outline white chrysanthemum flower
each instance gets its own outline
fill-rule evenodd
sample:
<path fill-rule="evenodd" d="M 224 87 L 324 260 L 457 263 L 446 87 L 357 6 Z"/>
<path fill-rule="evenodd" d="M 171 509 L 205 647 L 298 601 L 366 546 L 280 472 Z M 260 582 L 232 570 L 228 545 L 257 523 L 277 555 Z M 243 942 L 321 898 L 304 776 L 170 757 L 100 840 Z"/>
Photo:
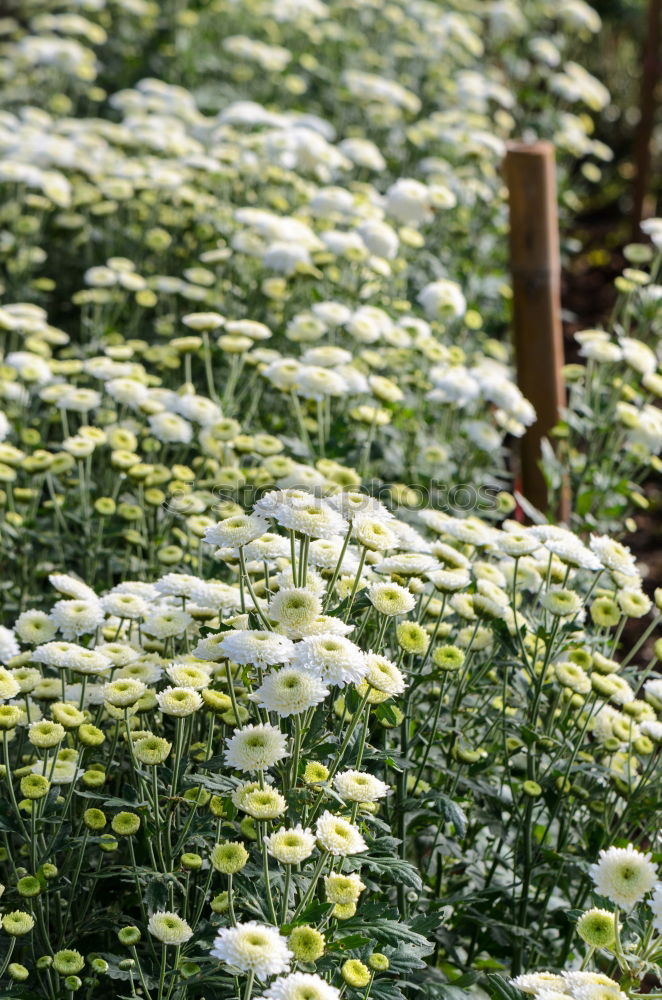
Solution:
<path fill-rule="evenodd" d="M 356 826 L 342 817 L 336 816 L 327 810 L 317 820 L 315 831 L 316 837 L 320 846 L 334 856 L 347 856 L 356 854 L 367 850 L 367 846 L 360 832 Z"/>
<path fill-rule="evenodd" d="M 298 823 L 296 827 L 277 830 L 269 836 L 265 837 L 265 843 L 269 853 L 283 864 L 298 864 L 306 860 L 313 852 L 315 845 L 315 837 L 309 829 L 305 829 Z"/>
<path fill-rule="evenodd" d="M 206 529 L 204 539 L 207 543 L 223 547 L 235 548 L 248 544 L 266 533 L 268 529 L 268 522 L 257 514 L 253 513 L 249 515 L 243 514 L 233 515 Z"/>
<path fill-rule="evenodd" d="M 619 906 L 630 909 L 652 889 L 657 880 L 657 870 L 651 859 L 651 854 L 637 851 L 631 844 L 626 848 L 613 847 L 601 851 L 598 862 L 591 866 L 590 873 L 597 892 Z"/>
<path fill-rule="evenodd" d="M 339 990 L 328 983 L 318 975 L 313 973 L 296 972 L 287 976 L 274 980 L 259 1000 L 339 1000 L 340 996 Z"/>
<path fill-rule="evenodd" d="M 169 596 L 190 598 L 194 587 L 199 583 L 199 578 L 190 574 L 176 573 L 168 573 L 157 580 L 154 585 L 159 594 Z"/>
<path fill-rule="evenodd" d="M 121 619 L 126 619 L 135 620 L 144 618 L 148 615 L 150 607 L 147 601 L 135 594 L 110 593 L 102 597 L 100 602 L 103 610 L 106 614 L 115 616 Z"/>
<path fill-rule="evenodd" d="M 110 660 L 99 651 L 86 648 L 67 641 L 54 641 L 40 645 L 34 650 L 32 657 L 33 661 L 60 668 L 68 668 L 80 673 L 91 674 L 102 674 L 108 671 L 112 665 Z"/>
<path fill-rule="evenodd" d="M 104 620 L 104 611 L 98 599 L 93 600 L 79 599 L 67 599 L 56 602 L 50 613 L 50 618 L 66 639 L 72 639 L 80 635 L 93 633 Z"/>
<path fill-rule="evenodd" d="M 160 709 L 163 714 L 179 717 L 186 717 L 201 709 L 203 702 L 199 692 L 190 687 L 176 687 L 170 686 L 157 693 L 156 697 Z"/>
<path fill-rule="evenodd" d="M 388 524 L 380 516 L 374 516 L 369 512 L 354 513 L 352 520 L 352 535 L 360 544 L 373 551 L 384 551 L 394 548 L 397 544 L 397 537 Z"/>
<path fill-rule="evenodd" d="M 629 576 L 638 576 L 634 557 L 629 548 L 606 536 L 591 536 L 589 544 L 592 552 L 598 557 L 605 568 L 613 572 L 617 572 Z"/>
<path fill-rule="evenodd" d="M 523 974 L 511 980 L 511 984 L 523 992 L 533 995 L 544 989 L 552 989 L 564 992 L 565 988 L 565 984 L 564 979 L 560 975 L 545 971 L 540 972 Z"/>
<path fill-rule="evenodd" d="M 0 666 L 0 701 L 5 701 L 13 698 L 21 692 L 20 684 L 10 671 L 5 666 Z"/>
<path fill-rule="evenodd" d="M 653 914 L 653 927 L 660 933 L 662 933 L 662 883 L 658 883 L 655 887 L 651 898 L 649 902 L 649 905 Z"/>
<path fill-rule="evenodd" d="M 6 664 L 14 657 L 20 654 L 20 648 L 18 643 L 12 630 L 0 625 L 0 663 Z"/>
<path fill-rule="evenodd" d="M 292 661 L 293 666 L 312 673 L 327 684 L 344 686 L 350 683 L 357 683 L 365 676 L 366 670 L 365 655 L 359 647 L 343 636 L 328 634 L 308 636 L 296 644 Z"/>
<path fill-rule="evenodd" d="M 162 639 L 182 634 L 193 619 L 188 613 L 182 610 L 172 608 L 172 609 L 154 611 L 148 616 L 143 625 L 144 631 L 149 635 Z"/>
<path fill-rule="evenodd" d="M 387 784 L 371 774 L 352 769 L 336 775 L 334 782 L 335 788 L 343 799 L 354 802 L 375 802 L 387 795 L 390 789 Z"/>
<path fill-rule="evenodd" d="M 123 642 L 110 642 L 106 643 L 102 643 L 95 647 L 98 652 L 100 652 L 110 660 L 113 666 L 118 667 L 125 667 L 133 661 L 137 660 L 140 655 L 140 649 Z"/>
<path fill-rule="evenodd" d="M 161 412 L 148 417 L 149 429 L 156 439 L 163 443 L 180 443 L 189 444 L 193 435 L 193 426 L 186 420 L 175 413 Z"/>
<path fill-rule="evenodd" d="M 266 675 L 260 687 L 249 696 L 256 704 L 270 712 L 274 712 L 283 718 L 303 712 L 321 703 L 329 695 L 329 690 L 319 678 L 296 667 L 287 667 L 283 669 Z"/>
<path fill-rule="evenodd" d="M 104 699 L 114 707 L 126 707 L 131 706 L 137 702 L 147 689 L 146 683 L 136 678 L 118 678 L 104 685 L 103 690 Z"/>
<path fill-rule="evenodd" d="M 57 628 L 50 619 L 47 613 L 36 609 L 30 609 L 20 614 L 15 623 L 15 632 L 23 642 L 34 644 L 45 643 L 53 639 L 57 632 Z"/>
<path fill-rule="evenodd" d="M 276 928 L 260 924 L 254 920 L 219 930 L 210 954 L 232 968 L 244 972 L 252 972 L 261 980 L 288 971 L 293 956 L 285 940 Z"/>
<path fill-rule="evenodd" d="M 398 584 L 390 582 L 372 584 L 369 588 L 368 593 L 369 599 L 377 611 L 385 615 L 394 616 L 405 614 L 412 610 L 417 602 L 414 595 L 406 588 Z"/>
<path fill-rule="evenodd" d="M 166 945 L 178 946 L 189 940 L 193 934 L 192 929 L 182 917 L 170 911 L 157 911 L 150 916 L 148 923 L 148 931 L 161 942 Z"/>
<path fill-rule="evenodd" d="M 395 664 L 382 655 L 371 653 L 366 656 L 366 665 L 367 669 L 365 677 L 366 682 L 375 689 L 391 696 L 402 694 L 406 686 L 403 674 Z"/>
<path fill-rule="evenodd" d="M 250 725 L 240 729 L 235 729 L 233 736 L 226 739 L 227 748 L 225 758 L 227 765 L 238 770 L 249 771 L 266 770 L 289 755 L 285 736 L 275 726 L 265 723 L 256 725 Z"/>
<path fill-rule="evenodd" d="M 325 877 L 325 894 L 328 902 L 344 905 L 358 902 L 361 893 L 366 887 L 357 872 L 346 874 L 339 872 L 333 872 Z"/>
<path fill-rule="evenodd" d="M 209 687 L 211 680 L 211 676 L 206 660 L 203 664 L 197 665 L 193 663 L 181 662 L 176 662 L 169 666 L 166 671 L 168 678 L 172 681 L 175 686 L 191 688 L 198 691 Z"/>
<path fill-rule="evenodd" d="M 347 524 L 339 513 L 323 500 L 317 498 L 310 494 L 303 494 L 303 497 L 292 497 L 277 504 L 271 516 L 283 527 L 314 538 L 332 538 L 346 534 Z"/>
<path fill-rule="evenodd" d="M 279 591 L 271 600 L 268 610 L 269 617 L 283 628 L 287 630 L 293 629 L 299 632 L 322 613 L 322 602 L 317 595 L 304 587 L 286 588 Z"/>
<path fill-rule="evenodd" d="M 71 575 L 62 573 L 49 574 L 49 582 L 55 589 L 66 597 L 81 600 L 98 600 L 97 595 L 91 588 L 82 581 Z"/>
<path fill-rule="evenodd" d="M 256 630 L 232 630 L 224 633 L 220 645 L 225 656 L 239 664 L 266 665 L 286 664 L 290 662 L 294 654 L 294 645 L 290 639 L 285 636 L 275 632 Z"/>

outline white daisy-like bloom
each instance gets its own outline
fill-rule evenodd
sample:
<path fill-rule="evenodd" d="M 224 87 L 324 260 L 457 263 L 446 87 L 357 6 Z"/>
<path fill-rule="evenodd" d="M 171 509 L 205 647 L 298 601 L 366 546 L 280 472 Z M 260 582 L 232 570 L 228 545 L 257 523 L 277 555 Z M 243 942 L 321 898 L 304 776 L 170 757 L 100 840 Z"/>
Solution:
<path fill-rule="evenodd" d="M 343 799 L 354 802 L 375 802 L 387 795 L 390 789 L 387 784 L 371 774 L 353 769 L 337 774 L 334 781 L 335 788 Z"/>
<path fill-rule="evenodd" d="M 190 598 L 194 587 L 199 583 L 199 578 L 189 574 L 177 573 L 168 573 L 157 580 L 154 585 L 159 594 L 169 596 Z"/>
<path fill-rule="evenodd" d="M 286 738 L 279 729 L 268 723 L 251 725 L 235 730 L 233 736 L 226 739 L 227 748 L 225 754 L 225 759 L 228 766 L 240 770 L 250 772 L 268 769 L 289 755 Z"/>
<path fill-rule="evenodd" d="M 379 516 L 374 516 L 369 512 L 355 512 L 352 519 L 352 536 L 359 544 L 373 551 L 384 551 L 397 547 L 397 536 L 388 523 Z"/>
<path fill-rule="evenodd" d="M 85 648 L 74 643 L 53 641 L 39 646 L 34 650 L 32 657 L 33 661 L 60 668 L 68 668 L 80 673 L 91 674 L 102 674 L 108 671 L 112 665 L 110 660 L 99 651 Z"/>
<path fill-rule="evenodd" d="M 103 623 L 105 617 L 103 609 L 98 599 L 93 600 L 79 599 L 67 599 L 58 601 L 51 610 L 50 617 L 53 622 L 66 639 L 72 639 L 80 635 L 90 634 L 95 631 L 97 627 Z"/>
<path fill-rule="evenodd" d="M 143 625 L 143 630 L 148 634 L 158 639 L 162 639 L 182 634 L 193 619 L 188 613 L 182 610 L 172 608 L 172 609 L 154 611 L 148 616 Z"/>
<path fill-rule="evenodd" d="M 326 633 L 319 635 L 308 636 L 296 644 L 291 665 L 311 673 L 327 684 L 343 686 L 352 683 L 357 683 L 365 676 L 366 670 L 365 654 L 359 647 L 343 636 Z"/>
<path fill-rule="evenodd" d="M 602 565 L 608 570 L 630 576 L 638 576 L 634 557 L 629 548 L 606 536 L 598 536 L 592 535 L 589 544 L 591 550 L 600 560 Z"/>
<path fill-rule="evenodd" d="M 156 911 L 150 917 L 148 923 L 148 931 L 155 937 L 164 944 L 178 946 L 189 940 L 193 936 L 193 931 L 187 922 L 180 916 L 170 911 Z"/>
<path fill-rule="evenodd" d="M 320 615 L 300 630 L 292 629 L 288 629 L 288 634 L 290 638 L 296 640 L 329 633 L 334 635 L 347 636 L 354 630 L 354 626 L 344 622 L 340 619 L 327 615 Z"/>
<path fill-rule="evenodd" d="M 261 707 L 277 714 L 282 718 L 301 713 L 321 703 L 328 695 L 329 691 L 320 678 L 296 667 L 286 667 L 277 672 L 273 671 L 266 675 L 260 687 L 248 697 Z"/>
<path fill-rule="evenodd" d="M 463 569 L 459 568 L 457 569 L 439 569 L 425 574 L 437 590 L 444 593 L 454 593 L 464 589 L 470 585 L 471 578 L 468 572 Z"/>
<path fill-rule="evenodd" d="M 47 759 L 40 760 L 30 767 L 31 773 L 43 775 L 47 776 L 54 784 L 70 784 L 77 781 L 84 771 L 77 766 L 76 760 L 63 760 L 58 758 L 54 764 Z"/>
<path fill-rule="evenodd" d="M 162 443 L 190 443 L 193 435 L 193 427 L 187 420 L 174 413 L 160 412 L 148 417 L 149 428 L 154 437 Z"/>
<path fill-rule="evenodd" d="M 211 955 L 227 965 L 232 969 L 247 973 L 252 972 L 261 980 L 288 971 L 293 956 L 285 940 L 276 928 L 264 925 L 253 920 L 220 930 L 211 949 Z"/>
<path fill-rule="evenodd" d="M 33 644 L 44 643 L 53 639 L 57 633 L 57 628 L 50 619 L 47 613 L 36 609 L 28 609 L 20 614 L 15 623 L 14 628 L 15 632 L 23 642 Z"/>
<path fill-rule="evenodd" d="M 268 522 L 257 514 L 253 513 L 249 515 L 245 514 L 233 515 L 206 529 L 204 539 L 207 543 L 223 547 L 236 548 L 248 544 L 267 532 Z"/>
<path fill-rule="evenodd" d="M 273 532 L 265 532 L 258 538 L 248 543 L 245 548 L 244 553 L 247 561 L 268 562 L 270 563 L 279 558 L 289 558 L 290 554 L 290 547 L 288 539 L 284 536 Z"/>
<path fill-rule="evenodd" d="M 406 686 L 403 674 L 393 662 L 380 654 L 368 653 L 365 659 L 367 669 L 365 679 L 370 686 L 390 696 L 403 694 Z"/>
<path fill-rule="evenodd" d="M 411 552 L 402 552 L 384 558 L 373 567 L 374 571 L 381 574 L 396 574 L 404 576 L 418 576 L 438 568 L 439 564 L 435 557 L 427 553 Z"/>
<path fill-rule="evenodd" d="M 0 663 L 6 664 L 14 657 L 20 654 L 20 648 L 13 631 L 5 626 L 0 626 Z"/>
<path fill-rule="evenodd" d="M 148 615 L 150 608 L 149 603 L 137 595 L 128 593 L 112 593 L 102 597 L 100 601 L 102 609 L 106 614 L 113 615 L 121 619 L 123 618 L 133 620 L 144 618 Z"/>
<path fill-rule="evenodd" d="M 309 565 L 323 569 L 334 570 L 342 555 L 341 569 L 346 574 L 355 573 L 358 568 L 358 559 L 354 552 L 347 548 L 342 553 L 343 545 L 343 540 L 339 538 L 332 539 L 316 539 L 310 543 L 309 552 Z"/>
<path fill-rule="evenodd" d="M 518 976 L 510 980 L 510 984 L 525 993 L 533 995 L 538 993 L 542 990 L 556 990 L 561 992 L 565 992 L 565 983 L 562 976 L 546 971 L 542 971 L 535 973 L 526 973 Z"/>
<path fill-rule="evenodd" d="M 61 573 L 49 574 L 49 582 L 57 591 L 67 597 L 82 600 L 93 600 L 98 599 L 96 593 L 84 582 L 69 574 Z"/>
<path fill-rule="evenodd" d="M 597 862 L 590 867 L 590 874 L 597 892 L 617 905 L 629 910 L 651 890 L 657 881 L 657 870 L 651 859 L 651 854 L 637 851 L 631 844 L 624 848 L 613 847 L 601 851 Z"/>
<path fill-rule="evenodd" d="M 283 588 L 272 598 L 269 604 L 268 613 L 271 620 L 278 622 L 279 626 L 288 631 L 292 629 L 298 632 L 321 614 L 322 610 L 322 603 L 319 597 L 312 591 L 304 587 Z"/>
<path fill-rule="evenodd" d="M 303 828 L 300 823 L 294 827 L 281 829 L 264 838 L 268 852 L 280 862 L 284 864 L 298 864 L 310 857 L 315 847 L 315 837 L 311 830 Z"/>
<path fill-rule="evenodd" d="M 283 527 L 314 538 L 331 538 L 344 535 L 347 529 L 347 524 L 340 514 L 328 503 L 309 494 L 304 494 L 301 498 L 289 498 L 277 504 L 271 516 Z"/>
<path fill-rule="evenodd" d="M 357 827 L 346 819 L 333 814 L 327 810 L 318 818 L 315 829 L 316 839 L 321 848 L 327 851 L 334 856 L 347 856 L 357 854 L 367 850 L 367 845 Z"/>
<path fill-rule="evenodd" d="M 202 690 L 210 686 L 211 678 L 210 671 L 207 660 L 199 665 L 193 663 L 181 662 L 176 662 L 167 668 L 166 672 L 168 677 L 175 686 L 192 688 L 195 690 Z"/>
<path fill-rule="evenodd" d="M 653 927 L 660 933 L 662 933 L 662 883 L 658 883 L 655 887 L 652 895 L 649 901 L 649 905 L 653 914 Z"/>
<path fill-rule="evenodd" d="M 19 683 L 10 671 L 5 666 L 0 666 L 0 701 L 4 701 L 13 698 L 20 693 L 21 688 Z"/>
<path fill-rule="evenodd" d="M 375 608 L 382 614 L 389 616 L 395 616 L 405 614 L 412 610 L 416 603 L 416 598 L 408 589 L 398 584 L 390 582 L 372 584 L 368 590 L 368 598 Z"/>
<path fill-rule="evenodd" d="M 294 972 L 287 976 L 274 980 L 259 1000 L 339 1000 L 340 996 L 339 990 L 314 973 Z"/>
<path fill-rule="evenodd" d="M 294 645 L 290 639 L 285 636 L 275 632 L 256 630 L 232 630 L 224 633 L 220 645 L 224 655 L 238 664 L 265 665 L 287 664 L 292 660 L 295 650 Z"/>
<path fill-rule="evenodd" d="M 166 715 L 183 718 L 193 714 L 203 706 L 202 698 L 198 691 L 188 687 L 181 687 L 169 686 L 155 695 L 161 712 Z"/>

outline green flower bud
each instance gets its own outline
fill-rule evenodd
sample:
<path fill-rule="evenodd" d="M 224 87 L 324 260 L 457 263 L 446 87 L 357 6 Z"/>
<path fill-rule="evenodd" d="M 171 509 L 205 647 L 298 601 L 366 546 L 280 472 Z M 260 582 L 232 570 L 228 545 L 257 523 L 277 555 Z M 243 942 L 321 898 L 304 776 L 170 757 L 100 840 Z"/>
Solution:
<path fill-rule="evenodd" d="M 53 957 L 53 968 L 62 975 L 68 976 L 80 972 L 83 968 L 85 963 L 82 955 L 77 950 L 71 949 L 65 949 L 55 953 Z"/>
<path fill-rule="evenodd" d="M 19 963 L 10 963 L 7 970 L 11 979 L 17 982 L 24 982 L 29 976 L 29 972 L 26 967 Z"/>
<path fill-rule="evenodd" d="M 315 928 L 307 925 L 300 925 L 293 930 L 289 937 L 288 942 L 296 960 L 305 963 L 315 963 L 325 952 L 325 939 L 322 933 Z"/>
<path fill-rule="evenodd" d="M 375 971 L 384 971 L 388 970 L 390 963 L 388 957 L 381 953 L 375 952 L 368 957 L 368 966 Z"/>
<path fill-rule="evenodd" d="M 120 929 L 118 933 L 118 939 L 121 944 L 128 946 L 136 945 L 141 941 L 141 933 L 137 926 L 130 925 Z"/>
<path fill-rule="evenodd" d="M 202 867 L 203 860 L 199 854 L 191 852 L 182 853 L 180 860 L 180 864 L 185 870 L 196 871 Z"/>
<path fill-rule="evenodd" d="M 119 968 L 123 970 L 129 970 L 135 967 L 135 960 L 132 958 L 126 958 L 121 960 L 118 964 Z"/>
<path fill-rule="evenodd" d="M 354 988 L 362 988 L 368 985 L 371 979 L 370 969 L 358 959 L 348 959 L 343 964 L 341 968 L 341 973 L 344 980 L 348 985 Z"/>
<path fill-rule="evenodd" d="M 119 844 L 116 838 L 109 834 L 102 834 L 100 838 L 99 845 L 100 849 L 105 852 L 110 853 L 118 849 Z"/>
<path fill-rule="evenodd" d="M 74 975 L 69 975 L 64 980 L 64 984 L 67 989 L 72 992 L 76 991 L 82 987 L 82 981 L 79 977 Z"/>
<path fill-rule="evenodd" d="M 214 897 L 211 902 L 211 908 L 214 913 L 219 914 L 223 914 L 229 910 L 229 893 L 225 890 Z"/>
<path fill-rule="evenodd" d="M 243 869 L 249 859 L 249 855 L 242 843 L 238 842 L 226 842 L 217 844 L 213 848 L 211 854 L 211 861 L 214 868 L 218 871 L 224 874 L 235 874 Z"/>
<path fill-rule="evenodd" d="M 36 968 L 39 970 L 49 969 L 52 964 L 52 956 L 48 955 L 45 955 L 38 958 L 36 962 Z"/>
<path fill-rule="evenodd" d="M 78 729 L 78 737 L 83 746 L 96 747 L 102 744 L 105 739 L 105 734 L 97 727 L 88 723 L 83 723 Z"/>
<path fill-rule="evenodd" d="M 215 817 L 219 818 L 225 815 L 223 799 L 219 796 L 213 795 L 209 802 L 209 807 L 211 812 Z"/>
<path fill-rule="evenodd" d="M 577 923 L 577 933 L 583 941 L 593 948 L 611 948 L 614 944 L 616 939 L 615 918 L 614 914 L 607 910 L 598 908 L 592 908 L 582 914 Z"/>
<path fill-rule="evenodd" d="M 322 763 L 315 761 L 309 761 L 306 765 L 303 776 L 303 779 L 306 784 L 315 784 L 325 782 L 329 776 L 329 770 Z"/>
<path fill-rule="evenodd" d="M 141 763 L 151 766 L 156 766 L 164 762 L 169 755 L 172 749 L 172 744 L 163 738 L 155 736 L 149 736 L 136 741 L 134 745 L 134 752 L 136 757 Z"/>
<path fill-rule="evenodd" d="M 106 825 L 107 821 L 105 814 L 99 808 L 88 808 L 83 815 L 83 820 L 86 827 L 92 831 L 98 831 L 103 830 Z"/>
<path fill-rule="evenodd" d="M 30 898 L 38 896 L 41 891 L 41 885 L 39 879 L 34 876 L 26 875 L 18 880 L 17 885 L 17 889 L 20 895 L 25 898 Z"/>
<path fill-rule="evenodd" d="M 34 919 L 31 914 L 24 911 L 15 910 L 4 914 L 2 918 L 2 926 L 6 933 L 12 936 L 21 936 L 30 932 L 34 926 Z"/>
<path fill-rule="evenodd" d="M 532 780 L 523 781 L 522 790 L 526 796 L 533 798 L 539 798 L 542 794 L 542 788 L 536 781 Z"/>
<path fill-rule="evenodd" d="M 252 816 L 247 816 L 240 822 L 240 832 L 246 839 L 255 841 L 257 838 L 257 833 L 255 827 L 255 822 Z"/>
<path fill-rule="evenodd" d="M 50 782 L 44 775 L 34 774 L 24 775 L 20 782 L 20 790 L 22 795 L 31 800 L 37 800 L 46 796 L 50 788 Z"/>
<path fill-rule="evenodd" d="M 104 974 L 108 973 L 109 965 L 107 961 L 100 957 L 96 957 L 90 960 L 90 966 L 93 971 L 99 974 Z"/>
<path fill-rule="evenodd" d="M 41 873 L 46 880 L 49 880 L 57 877 L 59 873 L 57 866 L 51 863 L 45 863 L 41 866 L 40 871 Z"/>
<path fill-rule="evenodd" d="M 122 811 L 114 816 L 111 822 L 112 831 L 121 836 L 131 836 L 137 833 L 140 828 L 141 822 L 140 817 L 134 813 L 126 811 Z"/>
<path fill-rule="evenodd" d="M 21 711 L 19 707 L 15 705 L 8 705 L 4 704 L 0 706 L 0 730 L 13 730 L 21 719 Z"/>
<path fill-rule="evenodd" d="M 89 769 L 84 772 L 81 778 L 82 782 L 86 787 L 91 789 L 100 788 L 105 784 L 106 779 L 106 775 L 103 770 L 93 769 Z"/>

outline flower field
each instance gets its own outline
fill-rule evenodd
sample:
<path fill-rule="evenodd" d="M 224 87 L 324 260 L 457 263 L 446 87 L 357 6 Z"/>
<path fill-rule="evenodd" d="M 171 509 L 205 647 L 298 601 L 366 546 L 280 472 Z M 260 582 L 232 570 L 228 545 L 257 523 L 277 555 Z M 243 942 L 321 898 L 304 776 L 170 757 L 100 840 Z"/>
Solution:
<path fill-rule="evenodd" d="M 640 242 L 625 243 L 611 311 L 597 328 L 576 329 L 564 373 L 569 400 L 540 456 L 549 491 L 548 510 L 533 508 L 516 479 L 518 443 L 537 418 L 518 386 L 512 349 L 507 196 L 501 167 L 509 140 L 549 139 L 556 147 L 561 230 L 614 167 L 599 122 L 616 120 L 609 88 L 583 65 L 603 37 L 600 16 L 582 0 L 39 0 L 26 0 L 0 17 L 0 949 L 0 1000 L 463 1000 L 627 1000 L 662 996 L 662 852 L 659 844 L 662 728 L 662 590 L 627 544 L 662 465 L 662 219 L 647 219 Z M 557 523 L 558 498 L 568 484 L 573 501 L 568 523 Z"/>

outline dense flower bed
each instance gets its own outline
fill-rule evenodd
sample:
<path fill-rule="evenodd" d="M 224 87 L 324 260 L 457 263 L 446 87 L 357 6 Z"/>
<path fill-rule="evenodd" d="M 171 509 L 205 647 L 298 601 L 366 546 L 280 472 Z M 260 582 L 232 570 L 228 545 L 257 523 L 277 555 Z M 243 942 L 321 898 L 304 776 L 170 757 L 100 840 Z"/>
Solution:
<path fill-rule="evenodd" d="M 522 989 L 540 1000 L 618 1000 L 656 966 L 660 892 L 649 856 L 659 795 L 662 683 L 656 675 L 662 595 L 648 596 L 634 556 L 619 540 L 633 510 L 647 504 L 640 482 L 660 467 L 659 274 L 662 221 L 648 222 L 649 242 L 629 246 L 609 327 L 577 334 L 581 364 L 567 366 L 569 406 L 543 458 L 551 499 L 569 472 L 574 502 L 571 526 L 557 526 L 513 494 L 513 447 L 536 415 L 516 385 L 508 339 L 505 194 L 499 166 L 509 137 L 549 137 L 557 143 L 562 208 L 577 207 L 577 183 L 596 184 L 611 152 L 593 137 L 592 116 L 609 106 L 609 93 L 581 67 L 582 48 L 601 29 L 598 15 L 582 1 L 357 3 L 280 0 L 194 4 L 83 0 L 74 8 L 36 1 L 1 22 L 0 253 L 2 260 L 0 410 L 1 551 L 0 715 L 3 749 L 0 837 L 0 995 L 55 1000 L 78 996 L 292 1000 L 451 998 L 464 989 L 514 1000 Z M 652 892 L 650 912 L 636 911 L 631 942 L 606 902 L 628 909 Z M 606 974 L 584 970 L 593 957 Z"/>

